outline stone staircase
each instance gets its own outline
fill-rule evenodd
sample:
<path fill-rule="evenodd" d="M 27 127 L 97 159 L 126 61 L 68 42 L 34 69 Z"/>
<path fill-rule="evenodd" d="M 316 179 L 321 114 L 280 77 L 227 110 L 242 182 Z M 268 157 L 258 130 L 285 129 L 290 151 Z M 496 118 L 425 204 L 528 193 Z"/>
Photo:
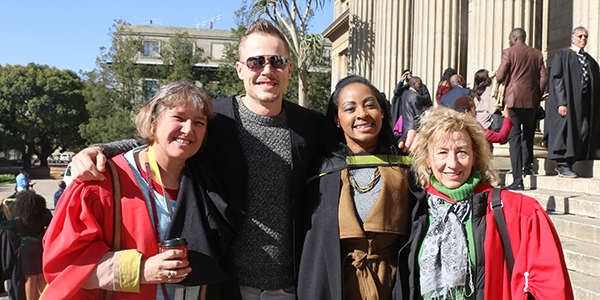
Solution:
<path fill-rule="evenodd" d="M 546 156 L 545 149 L 535 149 L 535 155 L 534 169 L 537 175 L 524 177 L 525 191 L 521 192 L 538 200 L 548 213 L 556 228 L 561 240 L 566 261 L 574 291 L 575 299 L 600 299 L 600 161 L 587 161 L 577 162 L 573 168 L 581 177 L 573 179 L 567 178 L 559 178 L 555 169 L 555 162 L 543 158 Z M 501 187 L 513 182 L 507 145 L 495 145 L 494 151 L 495 156 L 494 163 L 501 175 Z"/>

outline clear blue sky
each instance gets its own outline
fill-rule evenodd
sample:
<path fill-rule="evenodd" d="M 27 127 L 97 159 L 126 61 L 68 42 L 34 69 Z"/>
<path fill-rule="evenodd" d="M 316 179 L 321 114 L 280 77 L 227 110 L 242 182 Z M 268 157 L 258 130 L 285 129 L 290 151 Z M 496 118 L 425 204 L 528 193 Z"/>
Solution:
<path fill-rule="evenodd" d="M 195 27 L 197 23 L 222 15 L 222 19 L 213 25 L 214 29 L 230 29 L 235 27 L 234 12 L 240 8 L 242 0 L 159 1 L 151 0 L 140 1 L 136 0 L 73 1 L 59 0 L 52 1 L 0 0 L 0 65 L 26 65 L 31 62 L 74 71 L 91 71 L 96 67 L 95 60 L 100 53 L 99 48 L 103 46 L 110 47 L 111 41 L 108 35 L 115 19 L 121 19 L 131 24 L 142 25 L 149 25 L 149 19 L 157 19 L 162 22 L 162 26 Z M 333 1 L 328 1 L 324 8 L 316 13 L 310 32 L 320 33 L 330 25 L 333 19 Z"/>

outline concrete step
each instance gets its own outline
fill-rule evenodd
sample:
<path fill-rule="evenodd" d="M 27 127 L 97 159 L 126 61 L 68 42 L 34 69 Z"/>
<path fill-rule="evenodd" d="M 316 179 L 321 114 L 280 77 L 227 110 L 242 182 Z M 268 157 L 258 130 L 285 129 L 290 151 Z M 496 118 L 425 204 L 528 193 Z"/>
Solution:
<path fill-rule="evenodd" d="M 569 276 L 572 284 L 574 295 L 574 299 L 579 300 L 589 300 L 600 299 L 600 278 L 595 277 L 579 273 L 575 271 L 569 270 Z"/>
<path fill-rule="evenodd" d="M 523 178 L 523 182 L 526 189 L 541 189 L 565 192 L 576 194 L 587 194 L 600 196 L 600 179 L 579 177 L 580 178 L 562 178 L 557 176 L 539 175 L 532 176 L 526 176 Z M 503 183 L 505 185 L 513 182 L 512 173 L 505 173 Z"/>
<path fill-rule="evenodd" d="M 553 212 L 567 214 L 573 214 L 585 217 L 600 218 L 600 196 L 590 195 L 553 190 L 539 189 L 534 190 L 528 190 L 522 191 L 522 193 L 536 199 L 544 207 L 547 212 Z"/>
<path fill-rule="evenodd" d="M 565 237 L 589 243 L 595 244 L 600 246 L 600 219 L 591 218 L 568 214 L 548 213 L 558 233 L 561 238 Z"/>
<path fill-rule="evenodd" d="M 600 280 L 600 245 L 597 245 L 582 241 L 577 240 L 562 236 L 564 237 L 560 237 L 566 262 L 568 269 L 573 270 L 579 273 L 596 277 Z"/>

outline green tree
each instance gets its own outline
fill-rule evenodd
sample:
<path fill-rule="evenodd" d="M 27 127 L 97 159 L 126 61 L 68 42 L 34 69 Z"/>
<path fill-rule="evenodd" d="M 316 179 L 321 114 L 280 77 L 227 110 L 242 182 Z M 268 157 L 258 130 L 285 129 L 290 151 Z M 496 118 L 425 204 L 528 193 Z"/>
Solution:
<path fill-rule="evenodd" d="M 108 142 L 133 137 L 137 132 L 134 122 L 134 117 L 147 99 L 151 98 L 162 82 L 181 81 L 193 83 L 202 75 L 194 65 L 209 61 L 202 49 L 196 47 L 194 42 L 187 32 L 178 32 L 162 45 L 159 52 L 164 65 L 150 65 L 138 64 L 137 61 L 143 53 L 145 37 L 138 33 L 133 32 L 129 24 L 121 20 L 115 20 L 115 24 L 111 27 L 110 32 L 112 43 L 110 49 L 101 48 L 101 54 L 97 61 L 99 68 L 83 74 L 86 82 L 86 90 L 87 108 L 90 113 L 90 119 L 88 124 L 83 124 L 80 128 L 81 135 L 91 143 Z"/>
<path fill-rule="evenodd" d="M 47 166 L 47 157 L 59 147 L 68 150 L 77 150 L 84 142 L 77 130 L 80 124 L 85 123 L 88 119 L 83 92 L 84 84 L 76 73 L 69 70 L 60 70 L 43 65 L 31 63 L 26 66 L 10 66 L 0 67 L 0 148 L 16 148 L 23 154 L 24 168 L 31 168 L 31 155 L 36 154 L 40 158 L 42 166 Z"/>
<path fill-rule="evenodd" d="M 286 33 L 286 37 L 291 50 L 295 58 L 295 67 L 298 73 L 298 102 L 301 106 L 308 107 L 308 97 L 309 87 L 307 79 L 308 70 L 313 66 L 319 63 L 323 54 L 323 48 L 324 44 L 322 36 L 318 34 L 309 33 L 306 28 L 313 17 L 313 11 L 322 7 L 326 0 L 253 0 L 252 13 L 257 16 L 265 14 L 278 26 L 281 31 Z"/>
<path fill-rule="evenodd" d="M 143 37 L 131 30 L 126 22 L 116 19 L 109 32 L 113 42 L 110 49 L 101 48 L 101 54 L 97 59 L 98 68 L 83 74 L 86 85 L 87 108 L 90 115 L 89 123 L 80 125 L 80 134 L 90 143 L 108 142 L 133 137 L 136 131 L 133 119 L 145 99 L 143 85 L 145 76 L 152 71 L 145 66 L 136 64 L 136 59 L 143 50 Z"/>
<path fill-rule="evenodd" d="M 176 34 L 171 37 L 166 45 L 162 48 L 161 55 L 163 62 L 163 78 L 169 82 L 176 81 L 181 81 L 190 83 L 194 83 L 196 78 L 194 69 L 196 64 L 201 63 L 205 63 L 209 61 L 209 57 L 204 55 L 204 50 L 196 46 L 195 42 L 190 37 L 187 31 L 174 33 Z"/>

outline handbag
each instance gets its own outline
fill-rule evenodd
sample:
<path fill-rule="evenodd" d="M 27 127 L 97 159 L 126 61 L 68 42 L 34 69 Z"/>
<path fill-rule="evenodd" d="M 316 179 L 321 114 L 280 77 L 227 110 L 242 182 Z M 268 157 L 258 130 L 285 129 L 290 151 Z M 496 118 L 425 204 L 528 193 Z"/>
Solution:
<path fill-rule="evenodd" d="M 496 132 L 500 132 L 504 120 L 504 116 L 502 115 L 500 111 L 496 111 L 492 114 L 491 119 L 491 124 L 489 130 L 491 130 Z"/>
<path fill-rule="evenodd" d="M 536 111 L 535 116 L 537 120 L 541 120 L 545 119 L 546 114 L 544 108 L 540 106 L 536 109 Z"/>

